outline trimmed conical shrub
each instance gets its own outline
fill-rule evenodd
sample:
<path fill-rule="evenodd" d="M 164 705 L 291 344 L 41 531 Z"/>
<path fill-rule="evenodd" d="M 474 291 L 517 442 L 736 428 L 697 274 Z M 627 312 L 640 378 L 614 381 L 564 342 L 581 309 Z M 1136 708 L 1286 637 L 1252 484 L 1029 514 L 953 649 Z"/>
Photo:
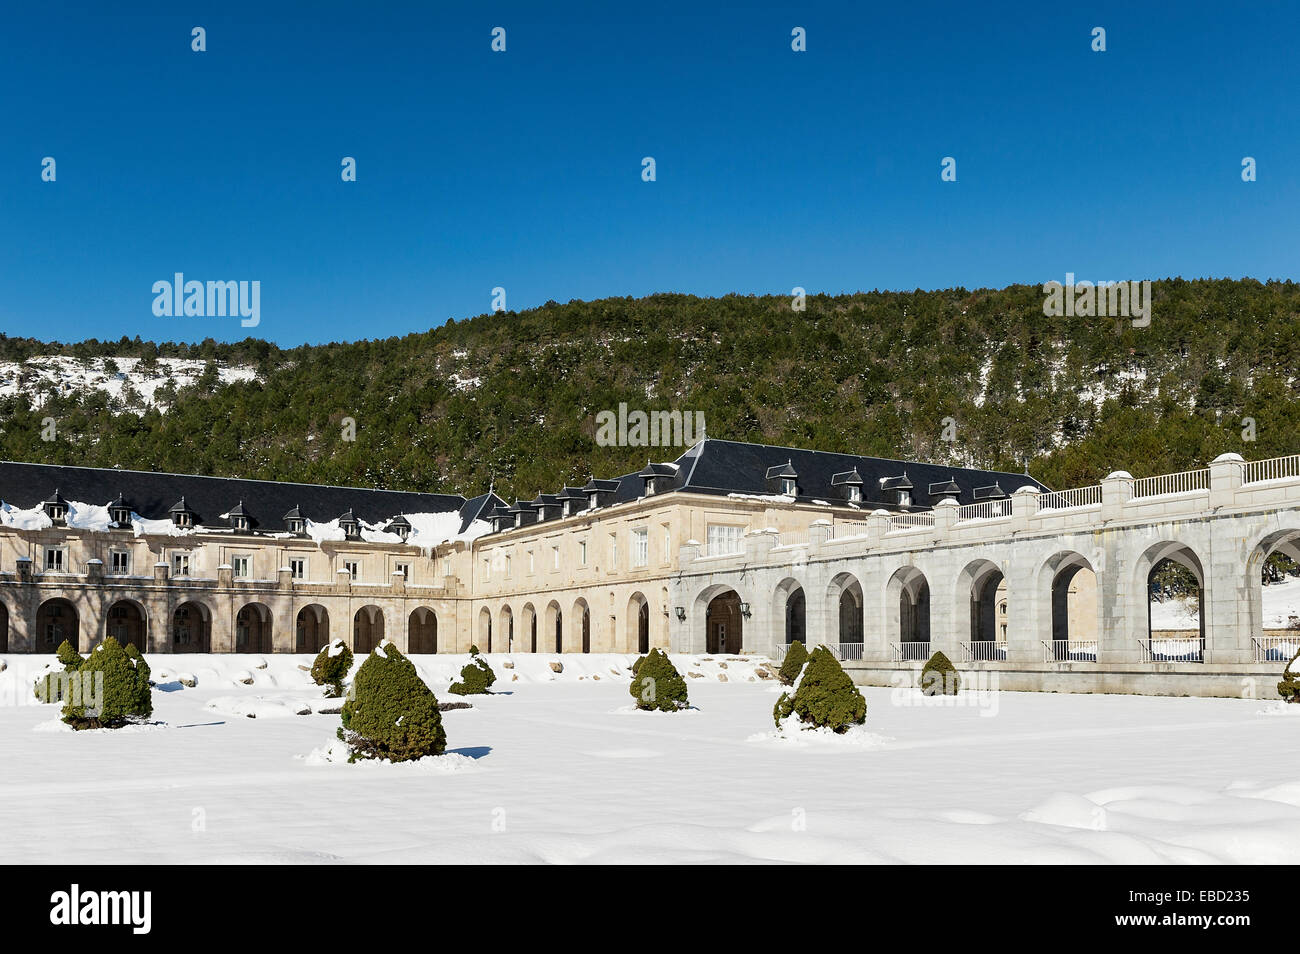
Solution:
<path fill-rule="evenodd" d="M 71 645 L 69 641 L 65 639 L 56 650 L 56 657 L 63 667 L 62 671 L 47 671 L 36 680 L 33 689 L 36 698 L 45 703 L 59 702 L 63 701 L 68 681 L 67 674 L 77 671 L 85 661 Z"/>
<path fill-rule="evenodd" d="M 64 667 L 65 672 L 71 672 L 80 668 L 85 660 L 72 646 L 69 641 L 65 639 L 59 646 L 56 651 L 56 655 L 58 660 Z"/>
<path fill-rule="evenodd" d="M 485 659 L 481 657 L 476 646 L 471 646 L 471 660 L 461 671 L 460 680 L 451 684 L 448 691 L 454 694 L 462 695 L 487 693 L 496 680 L 495 674 Z"/>
<path fill-rule="evenodd" d="M 1300 657 L 1300 650 L 1291 659 L 1284 669 L 1282 679 L 1277 685 L 1278 694 L 1283 700 L 1289 703 L 1300 703 L 1300 676 L 1292 671 L 1292 667 Z"/>
<path fill-rule="evenodd" d="M 332 698 L 340 697 L 343 693 L 343 683 L 352 666 L 354 659 L 353 653 L 342 639 L 334 639 L 320 652 L 314 661 L 311 672 L 315 684 L 326 687 L 326 696 Z"/>
<path fill-rule="evenodd" d="M 936 651 L 923 667 L 920 675 L 919 686 L 926 696 L 940 695 L 957 695 L 960 687 L 960 677 L 955 667 L 943 653 Z"/>
<path fill-rule="evenodd" d="M 794 640 L 787 648 L 786 653 L 778 673 L 778 677 L 781 683 L 788 686 L 793 684 L 803 666 L 807 662 L 809 655 L 805 647 L 799 640 Z"/>
<path fill-rule="evenodd" d="M 782 728 L 788 719 L 795 716 L 801 729 L 828 728 L 837 733 L 843 733 L 853 726 L 865 722 L 866 706 L 864 697 L 832 653 L 825 646 L 816 646 L 810 656 L 792 691 L 783 693 L 774 708 L 773 715 L 778 728 Z"/>
<path fill-rule="evenodd" d="M 687 708 L 689 704 L 686 682 L 665 653 L 656 648 L 638 660 L 634 667 L 634 676 L 629 688 L 630 693 L 636 701 L 637 708 L 644 710 L 675 711 Z"/>
<path fill-rule="evenodd" d="M 433 693 L 419 676 L 414 665 L 391 642 L 385 641 L 372 652 L 358 670 L 341 713 L 342 725 L 338 735 L 351 749 L 350 761 L 360 758 L 375 758 L 398 762 L 445 753 L 446 738 L 437 701 Z"/>
<path fill-rule="evenodd" d="M 94 648 L 71 679 L 76 680 L 68 692 L 62 714 L 63 721 L 77 729 L 104 728 L 117 728 L 149 717 L 153 712 L 149 668 L 143 657 L 133 645 L 123 648 L 114 637 L 109 637 Z"/>

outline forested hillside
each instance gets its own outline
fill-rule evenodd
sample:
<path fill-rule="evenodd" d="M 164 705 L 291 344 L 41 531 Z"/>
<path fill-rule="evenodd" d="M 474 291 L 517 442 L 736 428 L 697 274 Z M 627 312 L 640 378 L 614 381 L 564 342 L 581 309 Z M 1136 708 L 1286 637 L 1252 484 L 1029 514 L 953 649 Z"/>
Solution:
<path fill-rule="evenodd" d="M 287 349 L 254 340 L 231 344 L 174 345 L 127 340 L 66 345 L 0 337 L 0 358 L 20 370 L 0 399 L 0 458 L 470 493 L 494 484 L 503 495 L 529 496 L 590 475 L 613 475 L 678 455 L 679 448 L 597 447 L 595 414 L 626 402 L 631 409 L 704 412 L 709 436 L 1020 470 L 1025 466 L 1051 487 L 1081 486 L 1119 468 L 1139 476 L 1196 467 L 1229 449 L 1253 459 L 1300 451 L 1300 284 L 1171 279 L 1155 283 L 1152 322 L 1144 329 L 1102 318 L 1045 318 L 1040 287 L 814 296 L 796 313 L 787 297 L 700 298 L 673 294 L 561 304 L 477 317 L 399 338 Z M 137 388 L 39 387 L 19 382 L 25 360 L 62 354 L 115 372 L 126 357 L 135 376 L 154 373 L 160 358 L 201 358 L 212 365 L 191 384 L 163 387 L 156 406 L 132 401 Z M 54 419 L 56 440 L 42 440 L 43 420 Z M 1253 441 L 1243 439 L 1244 418 L 1254 419 Z M 945 440 L 945 417 L 955 421 L 955 441 Z M 345 418 L 355 419 L 355 441 L 346 440 Z M 236 366 L 257 372 L 231 380 Z"/>

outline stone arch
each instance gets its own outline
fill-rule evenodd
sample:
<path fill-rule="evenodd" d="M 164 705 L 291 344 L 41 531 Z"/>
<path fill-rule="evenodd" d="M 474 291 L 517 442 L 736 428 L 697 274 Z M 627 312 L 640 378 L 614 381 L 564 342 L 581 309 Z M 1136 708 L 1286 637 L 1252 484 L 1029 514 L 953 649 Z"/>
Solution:
<path fill-rule="evenodd" d="M 259 602 L 251 602 L 246 604 L 235 613 L 235 624 L 234 653 L 273 653 L 273 616 L 269 607 Z"/>
<path fill-rule="evenodd" d="M 543 631 L 543 637 L 551 643 L 552 651 L 559 653 L 563 651 L 563 613 L 558 601 L 552 600 L 548 605 L 545 611 L 545 617 Z"/>
<path fill-rule="evenodd" d="M 792 577 L 786 577 L 773 590 L 772 619 L 779 622 L 778 643 L 787 646 L 796 640 L 807 646 L 808 642 L 807 625 L 807 602 L 805 590 L 800 582 Z"/>
<path fill-rule="evenodd" d="M 81 653 L 79 616 L 75 606 L 69 600 L 59 597 L 46 600 L 39 606 L 36 617 L 36 629 L 33 640 L 33 652 L 52 653 L 66 639 L 74 649 Z"/>
<path fill-rule="evenodd" d="M 148 618 L 146 608 L 135 600 L 123 598 L 115 601 L 108 608 L 105 615 L 105 637 L 112 636 L 124 647 L 128 644 L 134 644 L 141 653 L 148 653 Z"/>
<path fill-rule="evenodd" d="M 841 659 L 861 659 L 864 645 L 864 594 L 861 584 L 852 573 L 842 572 L 834 576 L 827 587 L 827 618 L 837 620 L 835 632 Z"/>
<path fill-rule="evenodd" d="M 171 637 L 172 651 L 176 653 L 211 653 L 211 637 L 212 615 L 211 610 L 204 604 L 198 601 L 186 601 L 177 606 L 172 614 L 171 625 Z"/>
<path fill-rule="evenodd" d="M 980 558 L 969 562 L 958 575 L 954 591 L 953 617 L 958 640 L 969 645 L 972 658 L 978 661 L 1002 660 L 1006 658 L 1006 641 L 999 624 L 999 603 L 1005 601 L 1006 579 L 1000 567 L 991 560 Z"/>
<path fill-rule="evenodd" d="M 408 615 L 408 654 L 433 654 L 438 652 L 438 617 L 434 610 L 425 606 L 418 606 Z"/>
<path fill-rule="evenodd" d="M 1136 636 L 1139 644 L 1143 644 L 1151 662 L 1200 662 L 1204 660 L 1206 636 L 1206 577 L 1202 562 L 1192 546 L 1180 541 L 1163 540 L 1147 547 L 1135 562 L 1134 594 L 1139 594 L 1145 604 L 1145 614 L 1135 613 L 1131 625 L 1137 628 Z M 1196 591 L 1192 599 L 1177 599 L 1176 605 L 1170 606 L 1171 600 L 1163 601 L 1161 615 L 1180 623 L 1176 636 L 1166 632 L 1174 627 L 1161 625 L 1153 610 L 1160 571 L 1170 565 L 1180 568 L 1195 580 Z M 1156 633 L 1164 633 L 1160 638 L 1153 638 Z"/>
<path fill-rule="evenodd" d="M 318 654 L 330 641 L 330 622 L 327 608 L 320 604 L 314 603 L 301 608 L 296 615 L 295 624 L 295 652 L 305 654 Z"/>
<path fill-rule="evenodd" d="M 1255 660 L 1286 663 L 1300 650 L 1300 616 L 1291 616 L 1291 606 L 1285 606 L 1270 613 L 1265 612 L 1264 597 L 1267 590 L 1262 579 L 1266 563 L 1273 555 L 1282 555 L 1300 564 L 1300 526 L 1277 529 L 1259 539 L 1250 550 L 1245 563 L 1246 613 L 1247 632 L 1254 642 Z"/>
<path fill-rule="evenodd" d="M 644 654 L 648 652 L 650 647 L 650 605 L 647 597 L 641 591 L 636 591 L 629 597 L 625 614 L 624 645 L 623 651 Z"/>
<path fill-rule="evenodd" d="M 695 617 L 702 620 L 704 627 L 704 652 L 709 653 L 738 653 L 744 650 L 744 617 L 740 607 L 746 602 L 738 590 L 725 584 L 716 584 L 703 589 L 695 599 Z"/>
<path fill-rule="evenodd" d="M 501 642 L 500 650 L 504 652 L 514 652 L 514 616 L 511 607 L 506 603 L 499 611 L 499 624 L 497 630 Z"/>
<path fill-rule="evenodd" d="M 930 624 L 930 589 L 928 579 L 916 566 L 908 565 L 899 568 L 891 575 L 886 585 L 885 619 L 887 640 L 894 648 L 896 658 L 905 661 L 924 660 L 929 658 L 931 641 Z"/>
<path fill-rule="evenodd" d="M 383 611 L 378 605 L 367 604 L 355 611 L 353 619 L 353 654 L 369 654 L 383 642 L 385 637 L 385 620 Z"/>
<path fill-rule="evenodd" d="M 1039 620 L 1037 634 L 1044 644 L 1051 647 L 1050 658 L 1060 661 L 1097 661 L 1100 644 L 1100 588 L 1092 562 L 1075 550 L 1053 553 L 1040 565 L 1035 582 Z"/>
<path fill-rule="evenodd" d="M 573 638 L 573 644 L 580 646 L 582 652 L 587 653 L 591 652 L 592 629 L 592 622 L 590 608 L 585 598 L 579 597 L 574 602 L 570 619 L 570 625 L 574 627 Z"/>
<path fill-rule="evenodd" d="M 528 652 L 535 653 L 539 651 L 538 638 L 538 615 L 532 603 L 528 602 L 521 608 L 520 619 L 520 626 L 521 640 Z"/>
<path fill-rule="evenodd" d="M 477 647 L 481 652 L 488 653 L 492 652 L 492 634 L 493 625 L 492 614 L 488 606 L 483 606 L 479 612 L 473 645 Z"/>

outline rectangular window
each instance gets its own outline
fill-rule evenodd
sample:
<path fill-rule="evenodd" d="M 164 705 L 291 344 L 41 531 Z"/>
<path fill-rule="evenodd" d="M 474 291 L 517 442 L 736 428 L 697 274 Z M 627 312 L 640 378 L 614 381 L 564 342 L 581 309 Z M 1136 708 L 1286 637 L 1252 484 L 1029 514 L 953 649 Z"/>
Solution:
<path fill-rule="evenodd" d="M 535 573 L 535 560 L 534 551 L 530 550 L 527 553 L 527 558 L 528 574 L 531 575 Z"/>
<path fill-rule="evenodd" d="M 399 573 L 402 575 L 404 582 L 409 582 L 409 571 L 410 567 L 409 563 L 401 562 L 394 564 L 394 573 Z"/>
<path fill-rule="evenodd" d="M 639 528 L 632 531 L 632 545 L 631 549 L 632 563 L 633 567 L 645 567 L 648 562 L 648 530 L 644 528 Z"/>
<path fill-rule="evenodd" d="M 582 539 L 579 543 L 579 558 L 580 565 L 585 567 L 588 563 L 587 550 L 587 541 Z"/>
<path fill-rule="evenodd" d="M 174 553 L 172 557 L 172 575 L 177 577 L 190 575 L 190 554 L 186 553 Z"/>
<path fill-rule="evenodd" d="M 671 533 L 666 526 L 664 529 L 664 554 L 663 559 L 664 563 L 671 563 L 672 556 Z"/>
<path fill-rule="evenodd" d="M 111 572 L 116 575 L 126 575 L 130 573 L 130 553 L 125 551 L 111 551 Z"/>
<path fill-rule="evenodd" d="M 512 558 L 510 555 L 506 555 L 504 569 L 506 578 L 511 578 L 512 562 Z"/>
<path fill-rule="evenodd" d="M 615 570 L 618 566 L 618 555 L 617 534 L 611 533 L 609 536 L 609 570 Z"/>
<path fill-rule="evenodd" d="M 67 565 L 67 553 L 66 548 L 58 547 L 47 547 L 45 550 L 45 560 L 44 567 L 47 572 L 65 572 Z"/>
<path fill-rule="evenodd" d="M 297 580 L 301 580 L 305 579 L 305 559 L 299 558 L 289 560 L 289 565 L 291 573 L 291 579 Z"/>
<path fill-rule="evenodd" d="M 560 546 L 552 546 L 552 569 L 558 571 L 560 568 Z"/>
<path fill-rule="evenodd" d="M 234 578 L 245 579 L 252 577 L 251 564 L 251 557 L 244 555 L 232 557 L 232 569 Z"/>
<path fill-rule="evenodd" d="M 359 561 L 344 561 L 344 568 L 352 581 L 358 580 L 359 572 Z"/>
<path fill-rule="evenodd" d="M 743 550 L 743 541 L 744 528 L 740 526 L 709 524 L 707 528 L 706 545 L 706 555 L 713 555 L 739 553 Z"/>

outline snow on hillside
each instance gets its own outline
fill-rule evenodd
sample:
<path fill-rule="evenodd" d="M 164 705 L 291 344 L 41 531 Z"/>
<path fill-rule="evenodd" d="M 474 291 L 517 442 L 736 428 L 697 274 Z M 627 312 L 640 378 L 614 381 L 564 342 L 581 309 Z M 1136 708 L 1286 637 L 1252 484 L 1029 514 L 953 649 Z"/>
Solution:
<path fill-rule="evenodd" d="M 781 744 L 771 740 L 774 682 L 716 678 L 755 672 L 755 659 L 674 657 L 689 678 L 693 710 L 671 714 L 632 711 L 624 668 L 631 656 L 496 655 L 488 656 L 499 677 L 492 695 L 469 697 L 473 708 L 443 712 L 450 757 L 403 765 L 341 763 L 320 757 L 333 742 L 340 718 L 299 668 L 310 656 L 153 656 L 155 715 L 150 726 L 116 731 L 72 732 L 29 696 L 31 671 L 54 657 L 3 656 L 0 694 L 0 762 L 5 768 L 0 830 L 22 835 L 0 839 L 0 863 L 653 863 L 719 862 L 1286 863 L 1300 854 L 1300 773 L 1277 753 L 1291 750 L 1300 707 L 1247 699 L 996 692 L 994 705 L 927 699 L 912 689 L 865 688 L 870 744 Z M 444 702 L 446 682 L 467 656 L 417 657 L 413 660 Z M 86 811 L 87 791 L 95 792 L 95 811 Z"/>
<path fill-rule="evenodd" d="M 51 389 L 62 396 L 81 391 L 102 391 L 112 399 L 121 399 L 128 388 L 139 396 L 132 406 L 140 410 L 156 405 L 156 391 L 170 379 L 177 389 L 194 384 L 203 372 L 208 362 L 198 359 L 159 358 L 153 371 L 138 368 L 140 359 L 127 357 L 95 358 L 83 361 L 74 357 L 57 355 L 32 357 L 23 362 L 0 361 L 0 396 L 8 396 L 21 392 L 34 395 Z M 256 379 L 256 369 L 246 366 L 226 366 L 217 362 L 217 370 L 222 384 Z M 116 364 L 117 372 L 111 372 L 104 368 L 106 359 Z"/>

